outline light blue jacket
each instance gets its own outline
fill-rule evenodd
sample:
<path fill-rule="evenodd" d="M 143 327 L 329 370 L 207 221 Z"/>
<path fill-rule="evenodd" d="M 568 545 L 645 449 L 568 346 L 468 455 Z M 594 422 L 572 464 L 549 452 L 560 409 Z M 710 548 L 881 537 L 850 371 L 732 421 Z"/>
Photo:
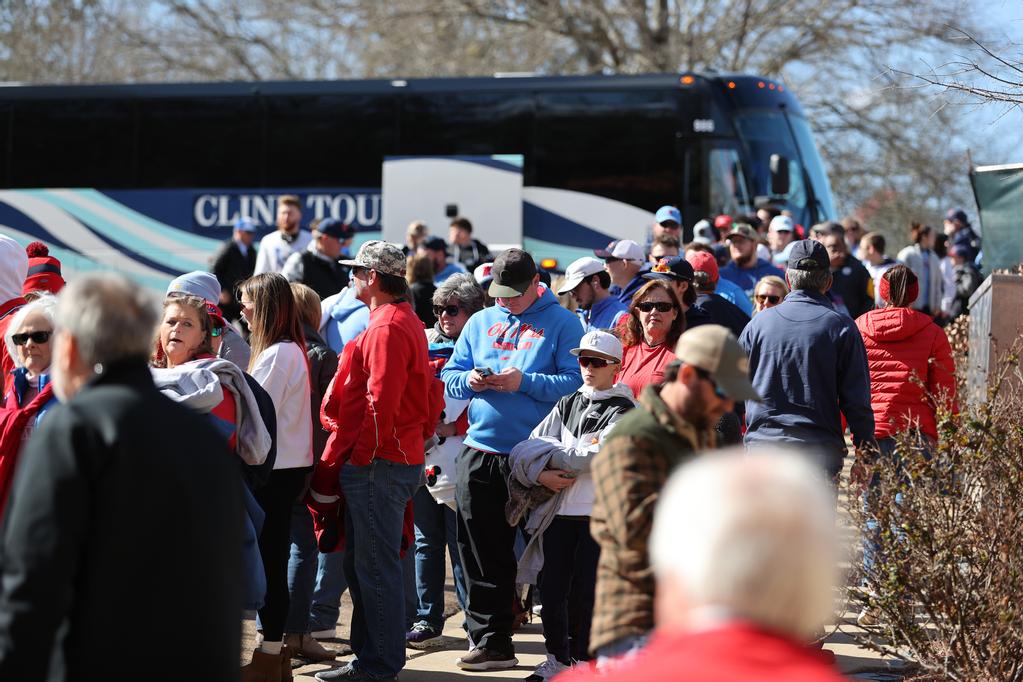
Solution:
<path fill-rule="evenodd" d="M 579 346 L 583 331 L 578 318 L 563 307 L 545 286 L 540 298 L 518 317 L 499 305 L 479 311 L 470 318 L 457 341 L 451 358 L 442 370 L 441 377 L 450 396 L 459 399 L 472 399 L 469 405 L 469 429 L 464 441 L 466 445 L 490 452 L 507 454 L 543 420 L 561 397 L 572 393 L 583 384 L 577 360 L 569 351 Z M 496 373 L 513 366 L 522 371 L 522 379 L 518 392 L 503 392 L 488 390 L 476 394 L 468 385 L 470 370 L 486 366 Z"/>

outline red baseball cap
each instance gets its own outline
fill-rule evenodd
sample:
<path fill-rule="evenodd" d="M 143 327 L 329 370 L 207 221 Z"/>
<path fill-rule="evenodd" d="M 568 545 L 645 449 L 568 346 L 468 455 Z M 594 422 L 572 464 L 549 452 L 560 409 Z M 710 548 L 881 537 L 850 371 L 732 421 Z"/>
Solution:
<path fill-rule="evenodd" d="M 713 254 L 708 252 L 700 251 L 691 251 L 686 254 L 687 261 L 692 265 L 694 272 L 703 272 L 707 274 L 710 282 L 717 282 L 719 278 L 719 270 L 717 262 Z"/>
<path fill-rule="evenodd" d="M 216 305 L 206 300 L 206 308 L 207 312 L 210 317 L 214 327 L 222 328 L 227 325 L 220 308 Z"/>
<path fill-rule="evenodd" d="M 731 229 L 733 222 L 732 216 L 725 214 L 720 214 L 714 220 L 714 227 L 723 232 Z"/>

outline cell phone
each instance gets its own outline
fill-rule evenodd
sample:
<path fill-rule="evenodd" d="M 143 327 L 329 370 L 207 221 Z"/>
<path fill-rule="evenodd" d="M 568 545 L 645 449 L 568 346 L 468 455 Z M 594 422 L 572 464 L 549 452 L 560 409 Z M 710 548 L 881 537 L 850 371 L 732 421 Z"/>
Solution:
<path fill-rule="evenodd" d="M 486 377 L 491 376 L 494 374 L 493 370 L 488 367 L 478 367 L 474 370 L 479 373 L 482 377 Z"/>

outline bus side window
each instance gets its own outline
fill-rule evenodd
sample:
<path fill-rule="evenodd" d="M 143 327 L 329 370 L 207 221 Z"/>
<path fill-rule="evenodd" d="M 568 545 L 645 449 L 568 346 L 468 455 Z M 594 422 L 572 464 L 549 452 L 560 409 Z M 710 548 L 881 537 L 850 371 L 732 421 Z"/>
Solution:
<path fill-rule="evenodd" d="M 742 167 L 741 160 L 737 150 L 730 148 L 711 148 L 708 153 L 709 185 L 709 197 L 708 208 L 711 215 L 726 214 L 734 216 L 738 214 L 750 212 L 751 204 Z"/>

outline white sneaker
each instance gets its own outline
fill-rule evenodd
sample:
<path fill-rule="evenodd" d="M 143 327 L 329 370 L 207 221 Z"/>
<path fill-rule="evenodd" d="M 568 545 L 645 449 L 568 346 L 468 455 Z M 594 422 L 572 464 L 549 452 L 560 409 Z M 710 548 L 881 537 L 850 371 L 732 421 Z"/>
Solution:
<path fill-rule="evenodd" d="M 539 664 L 531 675 L 525 678 L 524 682 L 545 682 L 559 674 L 570 669 L 571 667 L 560 662 L 552 655 L 548 654 L 547 659 Z"/>

